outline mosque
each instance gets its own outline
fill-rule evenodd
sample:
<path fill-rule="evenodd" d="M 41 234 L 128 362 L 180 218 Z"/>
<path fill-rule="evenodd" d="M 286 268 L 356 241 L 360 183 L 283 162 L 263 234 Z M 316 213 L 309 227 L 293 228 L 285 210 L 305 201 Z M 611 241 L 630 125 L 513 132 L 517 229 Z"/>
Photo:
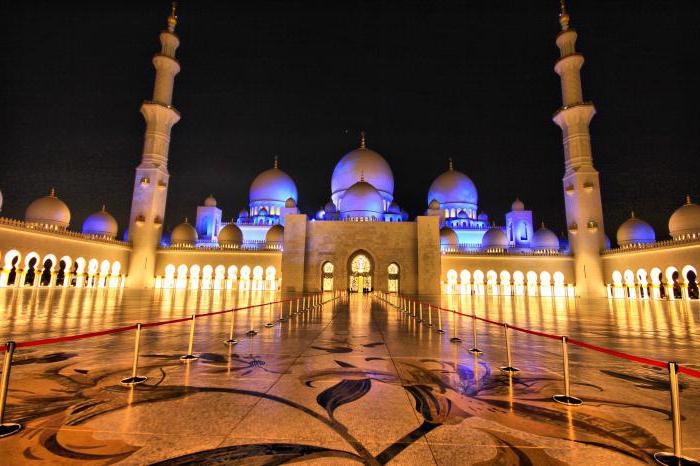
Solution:
<path fill-rule="evenodd" d="M 599 177 L 593 163 L 589 129 L 596 107 L 583 98 L 580 73 L 585 57 L 576 51 L 577 32 L 569 26 L 570 17 L 562 6 L 556 43 L 560 53 L 553 70 L 561 77 L 562 104 L 552 117 L 563 133 L 564 171 L 562 187 L 567 225 L 567 238 L 560 238 L 544 226 L 533 225 L 533 211 L 516 197 L 504 219 L 490 219 L 479 210 L 477 187 L 451 160 L 446 170 L 427 188 L 425 213 L 411 219 L 394 197 L 394 173 L 383 156 L 369 148 L 363 133 L 357 147 L 340 158 L 332 174 L 328 202 L 310 216 L 298 210 L 298 191 L 292 178 L 276 161 L 250 183 L 248 208 L 225 215 L 213 196 L 204 199 L 192 224 L 186 220 L 169 232 L 162 231 L 169 184 L 168 159 L 171 129 L 182 117 L 173 104 L 174 81 L 181 68 L 175 54 L 180 42 L 174 9 L 168 18 L 166 30 L 160 33 L 161 50 L 152 59 L 156 71 L 153 96 L 140 106 L 146 125 L 141 163 L 135 169 L 130 218 L 119 240 L 119 224 L 104 207 L 84 220 L 79 231 L 68 207 L 53 189 L 27 206 L 24 219 L 0 218 L 0 287 L 107 287 L 306 291 L 348 290 L 355 292 L 375 290 L 413 294 L 458 293 L 462 294 L 601 297 L 639 299 L 698 299 L 697 268 L 700 264 L 700 207 L 689 198 L 669 217 L 669 239 L 658 240 L 652 227 L 634 214 L 616 230 L 617 248 L 605 236 Z"/>

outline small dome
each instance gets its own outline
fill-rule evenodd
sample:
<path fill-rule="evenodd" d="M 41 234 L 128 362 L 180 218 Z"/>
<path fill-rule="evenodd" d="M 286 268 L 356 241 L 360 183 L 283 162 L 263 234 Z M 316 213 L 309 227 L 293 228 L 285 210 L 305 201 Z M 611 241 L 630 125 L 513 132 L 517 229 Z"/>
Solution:
<path fill-rule="evenodd" d="M 213 195 L 209 195 L 204 201 L 204 206 L 209 207 L 215 207 L 217 204 L 217 202 Z"/>
<path fill-rule="evenodd" d="M 382 193 L 389 198 L 393 196 L 394 183 L 394 179 L 392 171 L 388 163 L 381 155 L 374 151 L 367 148 L 365 142 L 363 135 L 361 140 L 360 147 L 347 153 L 336 165 L 333 172 L 331 182 L 331 190 L 334 200 L 338 197 L 342 197 L 345 190 L 348 190 L 362 177 L 378 191 Z"/>
<path fill-rule="evenodd" d="M 261 216 L 266 216 L 268 215 L 268 211 L 267 208 L 263 207 L 258 211 L 258 215 Z"/>
<path fill-rule="evenodd" d="M 654 230 L 649 224 L 641 219 L 635 217 L 633 211 L 631 217 L 622 224 L 617 231 L 617 241 L 618 245 L 622 246 L 630 244 L 649 243 L 654 243 L 656 239 Z"/>
<path fill-rule="evenodd" d="M 107 236 L 113 238 L 117 237 L 118 229 L 118 225 L 114 217 L 106 211 L 104 205 L 102 210 L 94 213 L 87 217 L 82 226 L 82 232 L 85 234 L 89 234 Z"/>
<path fill-rule="evenodd" d="M 249 217 L 249 213 L 248 210 L 244 209 L 242 209 L 239 213 L 239 217 L 241 218 L 245 218 Z"/>
<path fill-rule="evenodd" d="M 290 197 L 285 202 L 285 208 L 296 208 L 297 206 L 295 199 Z"/>
<path fill-rule="evenodd" d="M 337 211 L 335 204 L 334 205 L 332 201 L 327 202 L 322 210 L 327 214 L 330 214 L 338 212 Z"/>
<path fill-rule="evenodd" d="M 488 216 L 487 214 L 482 212 L 478 214 L 477 218 L 479 221 L 483 221 L 487 222 L 488 220 Z"/>
<path fill-rule="evenodd" d="M 373 186 L 365 181 L 359 181 L 346 190 L 341 200 L 340 207 L 341 214 L 352 216 L 367 216 L 371 217 L 380 215 L 384 213 L 383 204 L 383 198 Z"/>
<path fill-rule="evenodd" d="M 435 210 L 439 210 L 440 208 L 440 204 L 436 199 L 432 199 L 429 203 L 429 209 Z"/>
<path fill-rule="evenodd" d="M 508 247 L 508 240 L 503 230 L 495 226 L 488 229 L 482 238 L 481 244 L 484 249 L 497 248 L 504 249 Z"/>
<path fill-rule="evenodd" d="M 243 234 L 240 228 L 234 223 L 229 223 L 220 230 L 218 234 L 218 243 L 226 245 L 231 244 L 238 244 L 242 243 L 243 239 Z"/>
<path fill-rule="evenodd" d="M 196 229 L 190 224 L 186 221 L 178 225 L 172 230 L 171 237 L 171 245 L 194 244 L 198 239 L 198 235 Z"/>
<path fill-rule="evenodd" d="M 284 240 L 284 227 L 278 224 L 273 226 L 268 230 L 266 234 L 265 241 L 269 243 L 282 243 Z"/>
<path fill-rule="evenodd" d="M 540 250 L 559 250 L 559 240 L 557 236 L 552 231 L 548 229 L 542 224 L 541 228 L 536 231 L 533 235 L 532 241 L 532 245 L 533 249 Z"/>
<path fill-rule="evenodd" d="M 458 238 L 456 233 L 451 228 L 447 227 L 442 227 L 440 230 L 440 243 L 441 247 L 447 247 L 456 248 L 458 245 Z"/>
<path fill-rule="evenodd" d="M 49 195 L 35 200 L 27 207 L 25 214 L 25 222 L 31 223 L 55 226 L 61 228 L 68 228 L 71 216 L 69 208 L 65 203 L 55 196 L 55 192 L 52 188 Z"/>
<path fill-rule="evenodd" d="M 400 214 L 401 212 L 400 206 L 394 200 L 390 205 L 388 209 L 388 212 L 394 214 Z"/>
<path fill-rule="evenodd" d="M 468 217 L 466 211 L 462 210 L 457 215 L 458 218 L 461 219 L 467 219 Z"/>
<path fill-rule="evenodd" d="M 683 237 L 690 234 L 700 234 L 700 206 L 691 202 L 690 197 L 688 196 L 685 204 L 676 210 L 670 217 L 668 226 L 671 237 L 675 239 Z"/>
<path fill-rule="evenodd" d="M 511 207 L 511 211 L 523 211 L 525 208 L 524 203 L 518 198 L 517 197 L 513 203 L 512 203 Z"/>
<path fill-rule="evenodd" d="M 453 203 L 466 203 L 476 205 L 478 200 L 477 190 L 473 182 L 468 176 L 461 172 L 453 169 L 451 161 L 449 169 L 437 177 L 430 186 L 428 197 L 429 202 L 434 199 L 442 205 Z"/>
<path fill-rule="evenodd" d="M 251 185 L 249 194 L 250 202 L 263 201 L 271 201 L 286 202 L 287 199 L 291 198 L 295 200 L 298 198 L 296 185 L 289 175 L 277 167 L 277 162 L 275 159 L 275 164 L 273 168 L 264 171 L 255 178 Z"/>

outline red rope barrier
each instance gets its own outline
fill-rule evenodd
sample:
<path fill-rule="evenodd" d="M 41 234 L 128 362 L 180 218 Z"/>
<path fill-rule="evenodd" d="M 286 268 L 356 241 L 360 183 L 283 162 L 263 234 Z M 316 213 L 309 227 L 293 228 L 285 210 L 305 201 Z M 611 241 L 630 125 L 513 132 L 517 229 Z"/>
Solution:
<path fill-rule="evenodd" d="M 16 348 L 31 347 L 44 345 L 62 342 L 79 340 L 89 338 L 118 333 L 130 330 L 137 329 L 137 324 L 104 330 L 74 335 L 21 342 L 16 342 Z M 256 304 L 238 308 L 210 312 L 196 315 L 197 318 L 205 317 L 259 307 L 294 301 L 313 294 L 307 294 L 299 297 L 265 303 Z M 142 328 L 147 328 L 183 322 L 191 320 L 191 316 L 164 321 L 151 322 L 142 324 Z M 4 353 L 7 349 L 7 345 L 3 343 L 0 347 L 0 353 Z"/>
<path fill-rule="evenodd" d="M 569 338 L 568 343 L 581 347 L 624 359 L 661 368 L 666 368 L 669 363 L 637 356 L 626 353 L 609 349 Z M 465 317 L 472 318 L 488 323 L 501 326 L 505 325 L 504 323 L 477 316 L 474 314 L 468 314 L 458 311 L 435 306 L 430 305 L 439 311 L 451 312 Z M 555 340 L 561 340 L 562 336 L 547 333 L 515 326 L 509 325 L 509 328 L 521 332 Z M 693 370 L 679 365 L 679 372 L 695 377 L 700 378 L 700 371 Z M 430 304 L 419 301 L 419 303 L 425 305 Z"/>

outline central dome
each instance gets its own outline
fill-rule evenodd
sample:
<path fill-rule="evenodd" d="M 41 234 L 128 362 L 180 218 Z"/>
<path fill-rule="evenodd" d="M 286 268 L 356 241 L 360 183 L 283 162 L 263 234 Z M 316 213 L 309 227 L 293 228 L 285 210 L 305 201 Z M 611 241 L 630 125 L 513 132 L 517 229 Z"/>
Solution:
<path fill-rule="evenodd" d="M 388 163 L 381 155 L 365 146 L 363 137 L 360 147 L 346 154 L 336 165 L 331 180 L 331 192 L 333 200 L 337 205 L 338 199 L 342 197 L 344 192 L 356 183 L 362 178 L 376 189 L 384 199 L 390 202 L 393 198 L 394 180 L 392 171 Z"/>
<path fill-rule="evenodd" d="M 468 204 L 477 205 L 478 198 L 476 186 L 468 176 L 461 172 L 453 169 L 450 163 L 450 168 L 435 179 L 430 187 L 427 202 L 429 203 L 433 200 L 437 200 L 443 206 L 446 204 Z"/>
<path fill-rule="evenodd" d="M 274 201 L 284 203 L 290 198 L 297 201 L 298 197 L 296 185 L 289 175 L 279 169 L 275 160 L 275 167 L 264 171 L 255 178 L 251 185 L 249 194 L 251 203 L 256 202 L 263 202 Z"/>
<path fill-rule="evenodd" d="M 343 218 L 348 217 L 375 217 L 377 220 L 384 213 L 382 196 L 379 193 L 373 186 L 365 181 L 359 181 L 346 190 L 342 198 L 340 205 L 340 211 Z"/>

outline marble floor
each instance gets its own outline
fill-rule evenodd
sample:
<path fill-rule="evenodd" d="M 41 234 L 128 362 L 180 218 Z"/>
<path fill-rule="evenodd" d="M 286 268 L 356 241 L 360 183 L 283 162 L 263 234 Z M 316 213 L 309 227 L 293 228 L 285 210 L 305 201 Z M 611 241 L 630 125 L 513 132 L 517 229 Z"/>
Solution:
<path fill-rule="evenodd" d="M 478 337 L 483 356 L 470 355 L 472 320 L 434 311 L 432 329 L 370 297 L 354 295 L 347 301 L 332 301 L 318 309 L 294 316 L 277 306 L 233 313 L 238 344 L 230 348 L 222 342 L 228 337 L 231 314 L 198 319 L 194 351 L 200 359 L 184 364 L 179 357 L 187 352 L 189 322 L 146 329 L 142 334 L 139 374 L 149 377 L 146 383 L 129 388 L 119 382 L 130 374 L 134 331 L 16 351 L 13 365 L 6 421 L 22 422 L 24 429 L 18 434 L 0 440 L 0 464 L 284 464 L 438 464 L 445 465 L 536 464 L 653 464 L 653 452 L 670 449 L 671 437 L 667 372 L 576 347 L 570 349 L 573 394 L 585 400 L 581 407 L 568 407 L 551 402 L 551 396 L 562 391 L 560 343 L 527 334 L 512 335 L 513 364 L 521 370 L 511 378 L 498 370 L 506 361 L 501 327 L 478 325 Z M 700 309 L 697 302 L 676 302 L 442 295 L 422 299 L 523 327 L 570 336 L 590 343 L 660 360 L 674 360 L 700 370 Z M 114 289 L 0 290 L 0 339 L 22 341 L 80 333 L 136 323 L 178 318 L 192 314 L 279 299 L 279 295 L 257 292 L 170 290 L 147 292 Z M 681 375 L 681 396 L 684 454 L 700 459 L 700 380 Z M 260 332 L 253 338 L 244 335 L 251 327 Z M 465 341 L 456 344 L 449 341 L 455 333 Z M 439 319 L 446 334 L 434 331 Z"/>

